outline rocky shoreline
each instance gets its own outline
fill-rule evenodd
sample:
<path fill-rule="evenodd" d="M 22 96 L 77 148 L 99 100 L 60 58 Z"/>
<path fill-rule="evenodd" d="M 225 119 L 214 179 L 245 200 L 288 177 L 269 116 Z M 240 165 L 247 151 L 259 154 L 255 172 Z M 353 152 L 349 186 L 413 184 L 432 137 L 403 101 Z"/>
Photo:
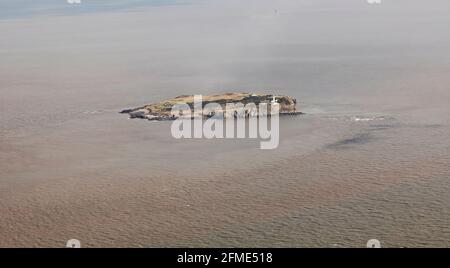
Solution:
<path fill-rule="evenodd" d="M 303 113 L 297 111 L 296 105 L 297 101 L 294 97 L 268 94 L 242 93 L 226 93 L 226 94 L 207 96 L 201 96 L 201 113 L 195 113 L 195 100 L 194 95 L 184 95 L 174 98 L 136 108 L 126 109 L 119 113 L 128 114 L 131 119 L 135 118 L 160 121 L 173 120 L 180 118 L 196 118 L 201 117 L 205 118 L 218 117 L 226 118 L 235 117 L 247 117 L 260 116 L 261 114 L 271 114 L 271 109 L 274 103 L 279 104 L 279 115 L 298 115 Z M 179 115 L 172 114 L 172 108 L 177 106 L 181 106 Z M 267 105 L 268 109 L 268 113 L 264 112 L 260 110 L 263 105 Z M 243 104 L 244 108 L 232 107 L 233 104 Z"/>

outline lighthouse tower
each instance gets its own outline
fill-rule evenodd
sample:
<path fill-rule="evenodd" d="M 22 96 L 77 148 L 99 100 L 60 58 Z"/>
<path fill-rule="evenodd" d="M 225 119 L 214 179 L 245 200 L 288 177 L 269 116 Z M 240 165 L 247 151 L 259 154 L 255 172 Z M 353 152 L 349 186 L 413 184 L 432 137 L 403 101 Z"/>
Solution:
<path fill-rule="evenodd" d="M 272 98 L 270 108 L 270 114 L 273 115 L 278 114 L 279 110 L 279 104 L 276 99 L 274 94 L 273 96 L 272 94 Z"/>
<path fill-rule="evenodd" d="M 277 101 L 275 97 L 275 95 L 272 96 L 271 104 L 273 104 L 277 103 Z"/>

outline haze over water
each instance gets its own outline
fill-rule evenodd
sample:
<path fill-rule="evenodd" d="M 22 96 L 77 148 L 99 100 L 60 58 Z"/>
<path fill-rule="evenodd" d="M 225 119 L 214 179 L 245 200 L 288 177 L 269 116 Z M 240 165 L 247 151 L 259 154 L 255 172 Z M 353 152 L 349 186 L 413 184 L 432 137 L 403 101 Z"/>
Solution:
<path fill-rule="evenodd" d="M 107 1 L 83 1 L 79 7 L 68 6 L 62 1 L 24 1 L 0 0 L 0 247 L 64 247 L 67 239 L 78 238 L 83 246 L 114 247 L 234 246 L 239 247 L 364 247 L 369 239 L 377 238 L 385 247 L 450 247 L 450 105 L 450 22 L 448 1 L 384 0 L 381 5 L 369 5 L 364 0 L 274 1 Z M 174 140 L 170 132 L 170 123 L 128 119 L 120 110 L 186 94 L 217 94 L 231 91 L 248 91 L 289 95 L 298 99 L 298 109 L 307 115 L 280 118 L 280 147 L 275 150 L 260 150 L 258 140 Z"/>

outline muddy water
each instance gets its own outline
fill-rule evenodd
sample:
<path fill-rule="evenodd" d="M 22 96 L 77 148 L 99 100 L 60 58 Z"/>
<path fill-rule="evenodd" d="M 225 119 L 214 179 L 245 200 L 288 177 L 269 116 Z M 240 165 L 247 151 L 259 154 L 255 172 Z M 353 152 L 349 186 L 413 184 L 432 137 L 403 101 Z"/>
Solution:
<path fill-rule="evenodd" d="M 62 247 L 68 239 L 77 238 L 86 246 L 148 247 L 202 246 L 364 247 L 368 239 L 378 238 L 384 246 L 403 247 L 450 246 L 450 175 L 449 132 L 450 39 L 445 35 L 449 17 L 442 12 L 449 4 L 439 0 L 432 6 L 413 1 L 383 4 L 376 10 L 364 3 L 337 5 L 325 0 L 314 5 L 306 1 L 277 1 L 277 13 L 273 12 L 274 1 L 222 2 L 195 2 L 183 5 L 162 5 L 72 14 L 20 16 L 0 20 L 0 139 L 0 247 Z M 119 110 L 183 94 L 215 94 L 234 90 L 248 90 L 291 95 L 299 99 L 299 109 L 307 115 L 281 118 L 280 123 L 280 146 L 277 150 L 260 151 L 258 140 L 174 140 L 170 132 L 170 122 L 151 122 L 127 119 Z"/>

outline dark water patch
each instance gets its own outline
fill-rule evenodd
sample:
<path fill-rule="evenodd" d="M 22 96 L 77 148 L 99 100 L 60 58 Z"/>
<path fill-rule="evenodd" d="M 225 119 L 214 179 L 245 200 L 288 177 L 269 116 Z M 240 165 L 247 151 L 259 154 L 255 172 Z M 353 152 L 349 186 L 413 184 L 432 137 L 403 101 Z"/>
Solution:
<path fill-rule="evenodd" d="M 375 140 L 375 137 L 369 133 L 361 133 L 349 138 L 340 140 L 332 144 L 327 145 L 326 148 L 331 149 L 347 149 L 351 148 L 356 145 L 363 145 Z"/>

